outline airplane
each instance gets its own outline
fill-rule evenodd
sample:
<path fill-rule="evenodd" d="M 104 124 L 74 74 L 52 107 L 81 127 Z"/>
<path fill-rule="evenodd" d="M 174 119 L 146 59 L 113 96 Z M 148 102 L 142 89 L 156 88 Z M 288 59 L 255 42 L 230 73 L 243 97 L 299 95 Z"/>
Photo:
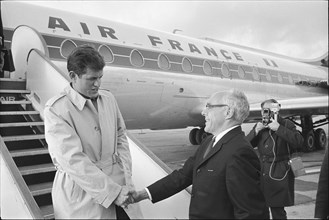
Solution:
<path fill-rule="evenodd" d="M 264 100 L 271 98 L 277 99 L 281 105 L 280 114 L 294 122 L 300 128 L 305 140 L 303 151 L 312 151 L 316 149 L 324 149 L 327 143 L 326 133 L 323 129 L 318 127 L 328 124 L 328 53 L 315 61 L 300 60 L 260 50 L 233 44 L 210 38 L 198 39 L 176 34 L 142 28 L 81 14 L 34 5 L 27 2 L 3 1 L 1 5 L 1 12 L 5 45 L 12 52 L 15 69 L 9 76 L 13 78 L 28 79 L 26 62 L 29 58 L 31 49 L 37 50 L 59 70 L 64 78 L 68 79 L 68 74 L 66 68 L 66 60 L 71 51 L 78 45 L 87 44 L 93 45 L 102 55 L 106 62 L 102 84 L 102 89 L 106 89 L 112 92 L 116 98 L 128 129 L 174 129 L 190 127 L 195 127 L 189 134 L 190 143 L 197 146 L 208 135 L 204 130 L 205 122 L 201 112 L 210 96 L 214 92 L 236 88 L 244 91 L 250 103 L 250 115 L 247 122 L 254 122 L 260 119 L 260 103 Z M 322 114 L 324 118 L 314 121 L 314 117 Z"/>

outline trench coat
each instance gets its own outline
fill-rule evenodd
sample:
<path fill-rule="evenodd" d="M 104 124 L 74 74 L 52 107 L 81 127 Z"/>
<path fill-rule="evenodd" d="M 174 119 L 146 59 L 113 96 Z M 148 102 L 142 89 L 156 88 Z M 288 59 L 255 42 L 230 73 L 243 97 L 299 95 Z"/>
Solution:
<path fill-rule="evenodd" d="M 262 174 L 261 181 L 262 190 L 266 200 L 267 207 L 282 207 L 294 205 L 294 186 L 295 178 L 293 173 L 290 168 L 289 161 L 291 154 L 303 146 L 303 138 L 300 132 L 297 130 L 295 125 L 289 120 L 278 117 L 279 128 L 276 132 L 266 128 L 262 130 L 256 136 L 255 130 L 256 124 L 247 136 L 247 140 L 249 140 L 253 147 L 258 147 L 259 158 L 261 163 Z M 275 153 L 275 160 L 274 155 L 273 150 Z"/>
<path fill-rule="evenodd" d="M 132 167 L 131 158 L 124 121 L 114 97 L 110 92 L 100 90 L 97 100 L 98 112 L 93 105 L 90 99 L 86 99 L 77 92 L 69 85 L 64 90 L 61 94 L 50 99 L 47 103 L 44 111 L 45 127 L 45 135 L 50 155 L 57 170 L 53 183 L 52 196 L 55 218 L 58 219 L 69 219 L 73 218 L 86 219 L 116 219 L 116 214 L 114 202 L 122 189 L 122 185 L 126 185 L 133 188 L 131 173 Z M 125 210 L 130 217 L 140 219 L 142 216 L 138 204 L 132 204 Z"/>
<path fill-rule="evenodd" d="M 257 156 L 249 142 L 245 138 L 240 126 L 238 126 L 223 136 L 212 148 L 205 158 L 203 156 L 209 143 L 213 136 L 206 138 L 193 156 L 188 159 L 184 164 L 183 168 L 174 171 L 170 174 L 151 185 L 147 187 L 151 195 L 153 204 L 171 196 L 192 184 L 192 191 L 189 209 L 189 219 L 269 219 L 269 213 L 265 204 L 265 200 L 260 188 L 260 164 Z"/>

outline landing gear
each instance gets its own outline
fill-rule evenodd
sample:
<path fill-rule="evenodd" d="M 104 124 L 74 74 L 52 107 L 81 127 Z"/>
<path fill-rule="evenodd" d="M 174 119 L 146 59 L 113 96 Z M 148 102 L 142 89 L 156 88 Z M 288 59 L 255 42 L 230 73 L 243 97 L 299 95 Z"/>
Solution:
<path fill-rule="evenodd" d="M 316 148 L 320 150 L 325 149 L 325 148 L 327 144 L 327 139 L 325 131 L 321 128 L 319 128 L 315 130 L 315 142 Z"/>
<path fill-rule="evenodd" d="M 198 145 L 197 141 L 196 140 L 196 134 L 199 129 L 197 128 L 195 128 L 191 130 L 189 134 L 189 140 L 192 145 Z"/>
<path fill-rule="evenodd" d="M 304 139 L 303 151 L 306 152 L 311 152 L 317 149 L 323 149 L 326 147 L 327 143 L 327 139 L 325 131 L 321 128 L 314 130 L 315 127 L 321 126 L 327 124 L 328 124 L 328 117 L 326 117 L 326 118 L 313 123 L 312 116 L 310 115 L 303 115 L 305 116 L 301 116 L 301 122 L 300 126 L 302 127 L 302 132 Z"/>
<path fill-rule="evenodd" d="M 191 130 L 189 136 L 190 143 L 193 145 L 198 145 L 210 134 L 204 131 L 204 128 L 195 128 Z"/>
<path fill-rule="evenodd" d="M 303 151 L 306 152 L 311 152 L 315 150 L 315 136 L 313 130 L 311 130 L 307 132 L 305 136 L 304 134 L 304 142 Z"/>

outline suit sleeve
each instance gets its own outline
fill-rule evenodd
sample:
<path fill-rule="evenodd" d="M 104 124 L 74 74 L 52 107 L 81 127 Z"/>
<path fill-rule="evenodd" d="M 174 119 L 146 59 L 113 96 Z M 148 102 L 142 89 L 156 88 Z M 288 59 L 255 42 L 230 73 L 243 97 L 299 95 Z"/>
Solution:
<path fill-rule="evenodd" d="M 71 178 L 98 203 L 107 208 L 114 201 L 121 191 L 121 186 L 120 186 L 114 182 L 96 166 L 82 150 L 82 144 L 78 135 L 73 127 L 59 115 L 56 112 L 54 108 L 49 106 L 44 109 L 45 127 L 45 135 L 49 151 L 55 165 L 58 169 L 70 175 Z"/>
<path fill-rule="evenodd" d="M 303 145 L 304 139 L 300 132 L 296 129 L 296 126 L 292 123 L 285 119 L 282 125 L 281 123 L 276 133 L 279 137 L 283 139 L 293 148 L 298 149 L 296 148 L 301 148 Z"/>
<path fill-rule="evenodd" d="M 264 215 L 265 201 L 262 193 L 260 187 L 260 177 L 259 179 L 260 172 L 260 168 L 259 161 L 256 155 L 253 151 L 249 146 L 248 148 L 241 149 L 234 155 L 232 160 L 228 163 L 226 173 L 226 185 L 228 192 L 229 197 L 233 205 L 234 209 L 234 215 L 236 219 L 255 219 L 262 218 Z"/>
<path fill-rule="evenodd" d="M 246 138 L 251 144 L 254 148 L 257 147 L 258 143 L 259 136 L 257 134 L 256 136 L 255 128 L 257 124 L 255 124 L 252 129 L 246 137 Z"/>
<path fill-rule="evenodd" d="M 198 149 L 195 154 L 195 155 L 189 158 L 181 169 L 173 171 L 172 173 L 161 179 L 147 187 L 152 197 L 152 202 L 155 203 L 162 200 L 167 198 L 179 192 L 192 184 L 193 176 L 193 169 L 195 158 L 199 150 L 200 149 Z"/>

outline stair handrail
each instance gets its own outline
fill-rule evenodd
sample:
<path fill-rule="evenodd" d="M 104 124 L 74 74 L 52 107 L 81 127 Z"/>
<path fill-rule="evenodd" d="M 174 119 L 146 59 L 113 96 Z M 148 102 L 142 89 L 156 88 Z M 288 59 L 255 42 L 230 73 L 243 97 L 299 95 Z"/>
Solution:
<path fill-rule="evenodd" d="M 44 217 L 42 214 L 41 210 L 37 204 L 29 189 L 24 180 L 9 151 L 1 135 L 0 136 L 1 153 L 3 158 L 3 159 L 6 164 L 15 183 L 24 200 L 25 204 L 29 211 L 33 219 L 44 219 Z"/>
<path fill-rule="evenodd" d="M 33 108 L 40 112 L 41 119 L 43 119 L 43 112 L 45 105 L 48 100 L 54 96 L 59 94 L 69 83 L 68 78 L 65 78 L 65 73 L 59 68 L 46 56 L 38 49 L 30 49 L 27 59 L 27 68 L 26 81 L 27 89 L 31 91 L 31 95 L 26 96 L 32 103 Z M 34 62 L 39 60 L 40 59 L 45 60 L 44 64 L 47 64 L 46 68 L 50 68 L 46 71 L 41 67 L 40 69 L 33 69 L 35 63 Z M 48 81 L 40 81 L 45 77 Z M 51 74 L 53 73 L 60 73 L 58 74 Z M 58 84 L 54 84 L 55 81 Z M 50 87 L 46 87 L 47 84 Z"/>
<path fill-rule="evenodd" d="M 157 164 L 168 174 L 172 173 L 173 171 L 173 169 L 172 169 L 166 164 L 158 157 L 148 148 L 133 135 L 128 131 L 127 130 L 126 136 L 132 140 L 132 141 L 138 145 L 141 150 L 145 153 Z M 192 193 L 192 188 L 190 187 L 188 187 L 184 189 L 190 194 Z"/>

